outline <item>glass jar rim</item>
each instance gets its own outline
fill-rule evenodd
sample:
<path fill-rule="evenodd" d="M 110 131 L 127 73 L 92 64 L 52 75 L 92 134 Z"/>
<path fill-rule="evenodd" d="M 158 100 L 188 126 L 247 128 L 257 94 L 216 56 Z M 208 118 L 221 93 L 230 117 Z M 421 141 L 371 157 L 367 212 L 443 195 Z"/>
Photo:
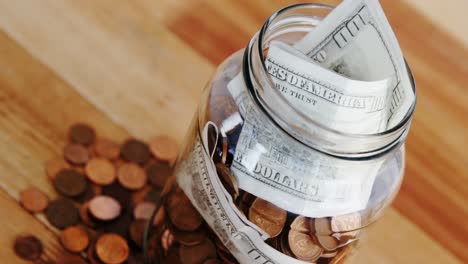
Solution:
<path fill-rule="evenodd" d="M 392 137 L 393 139 L 388 145 L 369 151 L 365 151 L 365 153 L 387 150 L 397 144 L 397 141 L 403 141 L 406 135 L 405 131 L 408 130 L 415 110 L 417 97 L 415 81 L 411 70 L 405 59 L 405 62 L 414 96 L 414 100 L 403 118 L 395 125 L 381 132 L 365 134 L 348 133 L 334 129 L 320 123 L 298 110 L 283 96 L 279 90 L 273 89 L 274 85 L 271 77 L 267 73 L 267 67 L 265 63 L 264 44 L 265 37 L 270 27 L 275 23 L 277 19 L 291 11 L 302 8 L 311 9 L 322 9 L 333 10 L 333 6 L 317 3 L 301 3 L 287 6 L 277 11 L 270 16 L 263 25 L 261 29 L 251 40 L 247 46 L 245 53 L 243 65 L 244 81 L 252 83 L 251 77 L 249 71 L 253 68 L 252 59 L 257 59 L 262 68 L 262 70 L 266 77 L 266 81 L 276 98 L 283 104 L 289 106 L 288 110 L 292 112 L 301 119 L 304 123 L 311 124 L 315 127 L 337 137 L 342 137 L 351 140 L 376 140 L 383 139 L 387 137 Z M 277 122 L 280 115 L 271 107 L 265 101 L 255 88 L 248 87 L 252 95 L 262 109 L 274 122 L 285 130 L 283 126 Z M 311 145 L 299 139 L 298 140 L 307 145 Z M 323 151 L 329 154 L 335 155 L 329 151 Z M 256 47 L 256 54 L 251 54 Z"/>

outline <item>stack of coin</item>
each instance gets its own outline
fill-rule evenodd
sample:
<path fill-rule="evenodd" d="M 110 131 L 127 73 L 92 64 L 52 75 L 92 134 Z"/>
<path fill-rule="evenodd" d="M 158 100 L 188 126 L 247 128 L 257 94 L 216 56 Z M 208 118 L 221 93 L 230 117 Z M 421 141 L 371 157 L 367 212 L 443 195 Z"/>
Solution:
<path fill-rule="evenodd" d="M 97 137 L 95 130 L 87 124 L 75 124 L 69 130 L 69 142 L 64 148 L 62 157 L 46 162 L 46 173 L 52 184 L 61 197 L 50 201 L 46 194 L 33 186 L 21 192 L 21 204 L 30 213 L 44 213 L 49 223 L 60 231 L 60 243 L 70 254 L 62 260 L 51 260 L 52 263 L 102 263 L 107 264 L 130 263 L 143 263 L 142 251 L 144 231 L 150 218 L 160 202 L 161 192 L 167 178 L 172 175 L 173 164 L 178 154 L 177 142 L 166 136 L 158 136 L 148 144 L 136 139 L 128 139 L 121 145 L 108 138 Z M 42 253 L 42 243 L 36 237 L 29 235 L 20 235 L 15 241 L 14 248 L 17 255 L 23 259 L 37 261 Z M 201 217 L 197 216 L 196 229 L 193 222 L 183 222 L 184 212 L 179 212 L 181 218 L 177 217 L 176 224 L 182 224 L 182 232 L 198 229 L 202 222 Z M 162 215 L 153 222 L 154 228 L 162 230 Z M 186 249 L 185 257 L 191 258 L 192 251 Z M 189 236 L 185 240 L 190 241 L 194 240 Z M 185 208 L 191 203 L 184 202 Z M 205 245 L 198 250 L 210 247 Z M 192 210 L 188 214 L 197 212 Z"/>

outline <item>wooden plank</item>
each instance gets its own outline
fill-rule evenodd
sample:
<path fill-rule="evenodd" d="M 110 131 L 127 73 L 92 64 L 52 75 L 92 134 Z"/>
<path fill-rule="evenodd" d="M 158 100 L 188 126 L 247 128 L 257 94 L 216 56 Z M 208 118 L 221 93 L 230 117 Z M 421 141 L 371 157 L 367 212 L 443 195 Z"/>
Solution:
<path fill-rule="evenodd" d="M 466 21 L 465 12 L 468 8 L 468 2 L 465 0 L 452 0 L 448 1 L 428 0 L 403 0 L 409 5 L 418 10 L 418 11 L 426 16 L 446 32 L 466 45 L 468 44 L 468 29 L 466 26 Z"/>
<path fill-rule="evenodd" d="M 174 135 L 177 139 L 182 137 L 196 106 L 198 97 L 213 69 L 209 64 L 166 30 L 158 25 L 157 21 L 129 1 L 40 1 L 0 1 L 2 28 L 22 44 L 37 58 L 48 65 L 74 87 L 81 94 L 107 114 L 118 124 L 125 124 L 132 134 L 146 138 L 158 132 Z M 118 102 L 125 102 L 124 106 Z"/>
<path fill-rule="evenodd" d="M 14 2 L 0 1 L 0 26 L 29 52 L 60 75 L 89 100 L 134 134 L 148 137 L 158 131 L 168 132 L 177 130 L 176 137 L 183 133 L 182 128 L 190 118 L 200 90 L 213 68 L 207 61 L 193 52 L 188 47 L 157 23 L 158 16 L 149 11 L 157 9 L 158 3 L 146 2 L 147 6 L 154 7 L 142 10 L 130 3 L 116 3 L 108 1 L 92 1 L 68 2 L 44 1 L 39 4 L 33 1 L 19 0 Z M 53 150 L 55 143 L 47 143 L 49 138 L 59 138 L 65 135 L 66 121 L 60 125 L 61 118 L 54 117 L 54 129 L 47 129 L 48 125 L 39 125 L 46 123 L 48 118 L 47 113 L 56 112 L 61 115 L 61 108 L 67 109 L 64 120 L 72 120 L 74 109 L 65 107 L 75 102 L 75 95 L 68 99 L 66 91 L 64 97 L 56 96 L 53 100 L 61 100 L 52 109 L 44 107 L 48 100 L 42 99 L 41 103 L 32 102 L 36 99 L 25 93 L 18 93 L 11 89 L 1 96 L 12 101 L 5 111 L 12 109 L 11 122 L 6 121 L 0 125 L 9 129 L 4 132 L 4 137 L 11 137 L 15 140 L 5 152 L 14 154 L 2 165 L 6 173 L 16 170 L 21 171 L 24 165 L 31 165 L 36 174 L 41 166 L 33 162 L 28 162 L 22 157 L 29 155 L 29 151 L 38 152 L 45 147 Z M 390 209 L 388 215 L 381 223 L 382 227 L 372 234 L 373 239 L 367 254 L 388 263 L 407 263 L 413 261 L 417 263 L 432 261 L 439 263 L 457 263 L 456 259 L 439 246 L 403 216 Z M 34 174 L 24 173 L 26 180 L 8 180 L 4 187 L 17 189 L 30 181 L 34 182 Z M 166 107 L 155 107 L 151 102 L 158 101 L 166 104 L 168 99 L 164 93 L 169 91 L 173 94 L 186 95 L 180 100 L 175 99 Z M 38 144 L 33 142 L 30 150 L 15 149 L 21 145 L 23 140 L 29 141 L 28 137 L 39 136 L 38 142 L 47 142 Z M 266 12 L 266 6 L 258 6 L 258 12 Z M 22 72 L 17 75 L 29 78 L 29 72 Z M 93 113 L 81 116 L 92 119 L 96 118 Z M 104 124 L 92 122 L 103 127 L 111 126 L 104 120 Z M 166 84 L 152 88 L 152 82 Z M 158 49 L 157 53 L 153 58 L 150 54 L 153 49 Z M 415 241 L 416 249 L 408 246 L 411 241 Z M 21 83 L 21 78 L 17 77 L 15 84 Z M 35 132 L 35 126 L 39 127 L 42 132 Z M 30 105 L 35 106 L 34 110 L 27 110 Z M 179 122 L 171 122 L 176 115 Z M 182 109 L 177 112 L 170 107 Z M 220 8 L 214 8 L 209 12 L 214 12 Z M 175 85 L 165 86 L 173 81 Z M 54 94 L 63 92 L 60 88 Z M 30 121 L 23 124 L 23 118 Z M 8 77 L 3 82 L 11 82 Z M 37 117 L 42 121 L 34 122 Z M 136 91 L 127 88 L 136 87 Z M 50 151 L 58 153 L 59 149 Z M 11 136 L 19 131 L 19 135 Z M 167 127 L 161 127 L 166 122 Z M 404 260 L 400 256 L 407 256 Z"/>

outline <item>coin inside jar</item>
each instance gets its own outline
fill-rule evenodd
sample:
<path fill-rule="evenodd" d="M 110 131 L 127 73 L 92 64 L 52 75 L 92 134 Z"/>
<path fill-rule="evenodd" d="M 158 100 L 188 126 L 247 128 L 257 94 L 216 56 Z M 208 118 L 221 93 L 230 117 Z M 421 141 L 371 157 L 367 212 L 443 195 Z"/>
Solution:
<path fill-rule="evenodd" d="M 73 164 L 78 165 L 84 165 L 89 159 L 89 154 L 88 150 L 84 146 L 76 144 L 68 144 L 64 149 L 64 155 L 65 159 Z"/>
<path fill-rule="evenodd" d="M 168 213 L 170 221 L 175 225 L 178 229 L 186 231 L 191 231 L 195 230 L 202 224 L 203 220 L 199 213 L 193 206 L 188 198 L 182 193 L 175 193 L 169 197 L 166 205 L 166 209 Z"/>
<path fill-rule="evenodd" d="M 107 264 L 120 264 L 124 262 L 128 259 L 129 255 L 129 247 L 125 239 L 118 235 L 114 234 L 105 234 L 100 236 L 95 245 L 96 249 L 96 254 L 100 260 Z"/>
<path fill-rule="evenodd" d="M 287 212 L 284 210 L 271 203 L 259 198 L 257 198 L 253 203 L 249 211 L 249 220 L 260 228 L 264 231 L 271 237 L 275 237 L 279 235 L 283 229 L 286 221 L 287 216 Z"/>
<path fill-rule="evenodd" d="M 139 166 L 133 163 L 127 163 L 122 165 L 118 168 L 117 177 L 117 178 L 120 184 L 124 187 L 130 190 L 136 190 L 140 189 L 144 187 L 147 181 L 147 177 L 145 171 Z"/>
<path fill-rule="evenodd" d="M 290 230 L 289 232 L 288 239 L 289 247 L 295 256 L 299 259 L 307 261 L 312 262 L 316 261 L 320 256 L 323 251 L 314 241 L 312 237 L 307 233 L 300 232 L 295 230 Z"/>
<path fill-rule="evenodd" d="M 34 236 L 32 235 L 20 235 L 15 239 L 13 248 L 16 255 L 21 258 L 27 260 L 31 261 L 35 261 L 39 259 L 41 256 L 43 252 L 43 246 L 40 240 Z"/>
<path fill-rule="evenodd" d="M 70 133 L 70 139 L 73 143 L 85 145 L 90 145 L 94 143 L 96 137 L 94 129 L 88 125 L 79 123 L 74 125 L 70 128 L 69 135 Z"/>
<path fill-rule="evenodd" d="M 88 184 L 84 175 L 75 170 L 71 169 L 66 169 L 60 171 L 55 177 L 53 181 L 55 187 L 57 191 L 63 195 L 70 197 L 75 197 L 85 192 Z"/>
<path fill-rule="evenodd" d="M 216 258 L 216 249 L 213 243 L 208 239 L 206 239 L 202 242 L 194 246 L 188 246 L 182 245 L 179 251 L 181 262 L 184 264 L 198 264 L 202 263 L 207 260 L 212 258 Z"/>
<path fill-rule="evenodd" d="M 80 220 L 79 211 L 75 206 L 72 201 L 67 199 L 61 198 L 50 202 L 49 205 L 45 211 L 45 214 L 49 222 L 50 223 L 57 228 L 61 229 L 78 224 L 79 220 Z"/>
<path fill-rule="evenodd" d="M 87 233 L 82 228 L 75 226 L 70 226 L 62 231 L 60 235 L 60 239 L 62 244 L 64 248 L 72 252 L 77 253 L 82 251 L 86 249 L 89 243 L 89 238 Z"/>
<path fill-rule="evenodd" d="M 358 230 L 361 226 L 361 217 L 359 213 L 355 212 L 356 213 L 353 213 L 342 215 L 332 217 L 331 222 L 331 229 L 333 232 L 337 232 L 341 233 L 343 232 L 347 232 L 346 235 L 349 236 L 355 236 L 358 234 L 359 230 Z"/>
<path fill-rule="evenodd" d="M 113 198 L 109 196 L 100 195 L 95 197 L 89 201 L 89 205 L 88 209 L 92 216 L 99 220 L 106 221 L 112 220 L 116 218 L 120 215 L 122 208 L 118 201 Z"/>
<path fill-rule="evenodd" d="M 114 182 L 116 178 L 116 170 L 113 164 L 109 161 L 105 159 L 101 158 L 92 158 L 86 165 L 85 170 L 86 174 L 91 181 L 99 185 L 108 185 Z"/>
<path fill-rule="evenodd" d="M 20 197 L 20 201 L 23 207 L 28 211 L 32 213 L 36 213 L 44 211 L 47 208 L 49 200 L 46 194 L 34 187 L 31 187 L 21 192 Z"/>

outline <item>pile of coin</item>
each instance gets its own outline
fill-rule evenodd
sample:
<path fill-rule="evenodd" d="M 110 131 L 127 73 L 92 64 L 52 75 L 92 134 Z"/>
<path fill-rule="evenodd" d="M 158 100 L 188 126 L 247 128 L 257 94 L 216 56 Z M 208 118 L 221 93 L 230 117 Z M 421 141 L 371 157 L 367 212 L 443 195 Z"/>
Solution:
<path fill-rule="evenodd" d="M 161 192 L 166 180 L 173 172 L 173 164 L 178 154 L 178 144 L 166 136 L 158 136 L 148 144 L 136 139 L 128 139 L 121 145 L 108 138 L 97 137 L 94 129 L 87 124 L 74 124 L 69 131 L 69 143 L 63 148 L 63 156 L 46 163 L 46 173 L 54 187 L 61 197 L 51 200 L 36 187 L 27 188 L 21 194 L 20 201 L 23 207 L 31 213 L 44 213 L 49 223 L 60 231 L 60 243 L 70 254 L 55 260 L 44 260 L 42 243 L 38 238 L 27 234 L 19 235 L 14 243 L 14 250 L 18 256 L 26 260 L 51 263 L 102 263 L 107 264 L 130 263 L 143 263 L 142 249 L 144 232 L 148 222 L 160 201 Z M 162 223 L 157 219 L 152 223 L 156 226 Z"/>

